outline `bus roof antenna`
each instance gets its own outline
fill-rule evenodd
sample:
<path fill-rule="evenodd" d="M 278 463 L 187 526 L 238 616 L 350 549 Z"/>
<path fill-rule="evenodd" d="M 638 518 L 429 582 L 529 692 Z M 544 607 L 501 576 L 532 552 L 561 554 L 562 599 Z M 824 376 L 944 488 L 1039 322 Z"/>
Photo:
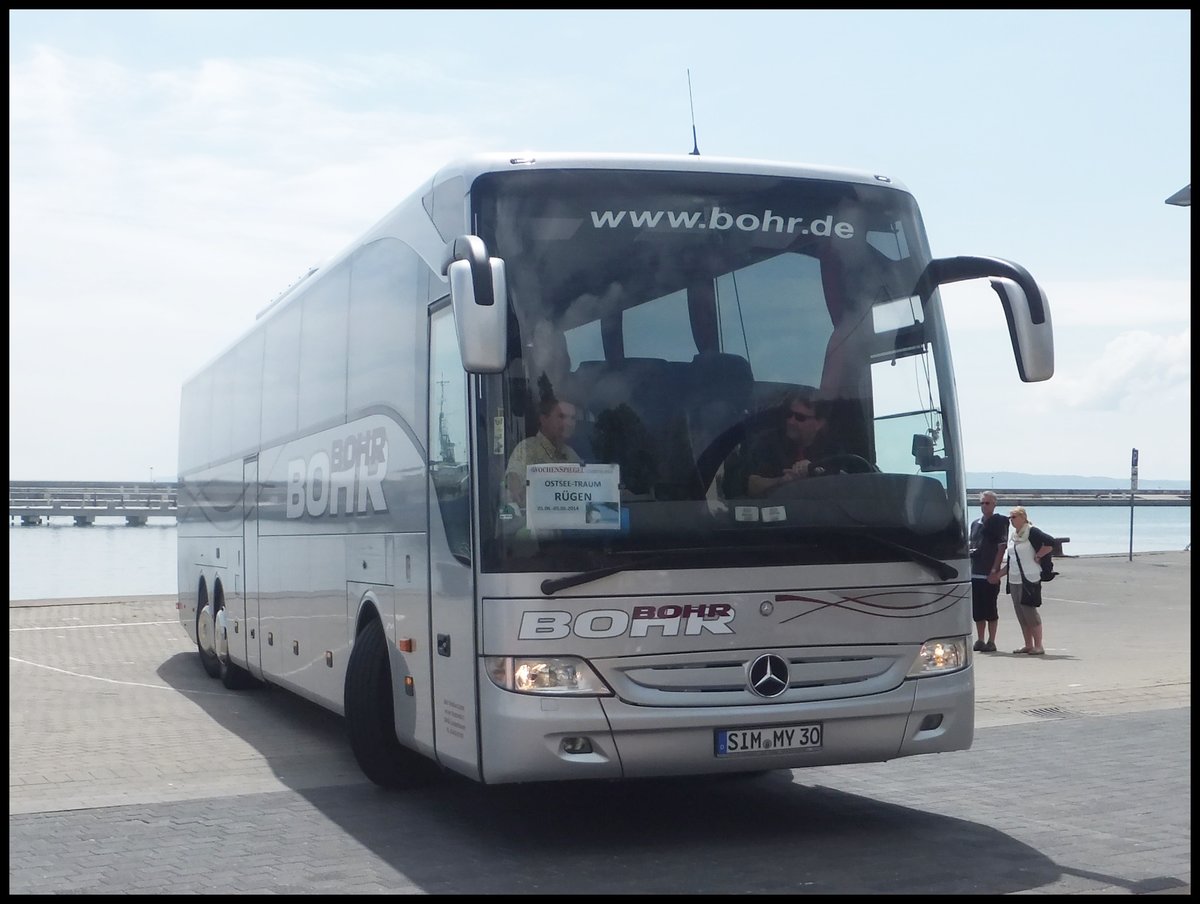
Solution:
<path fill-rule="evenodd" d="M 691 111 L 692 127 L 694 147 L 691 155 L 699 156 L 698 144 L 696 134 L 696 130 L 694 108 L 690 75 L 690 67 L 687 71 L 687 75 L 689 91 L 689 104 Z"/>

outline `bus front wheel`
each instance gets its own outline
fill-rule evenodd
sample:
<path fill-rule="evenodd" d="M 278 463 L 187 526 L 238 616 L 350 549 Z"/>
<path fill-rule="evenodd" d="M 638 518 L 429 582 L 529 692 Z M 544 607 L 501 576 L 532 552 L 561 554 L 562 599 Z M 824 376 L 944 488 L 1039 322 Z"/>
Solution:
<path fill-rule="evenodd" d="M 362 771 L 373 782 L 385 788 L 396 789 L 411 783 L 418 773 L 423 771 L 419 755 L 400 744 L 395 733 L 391 671 L 387 644 L 383 628 L 378 619 L 372 618 L 355 639 L 348 662 L 344 698 L 345 716 L 351 748 Z"/>

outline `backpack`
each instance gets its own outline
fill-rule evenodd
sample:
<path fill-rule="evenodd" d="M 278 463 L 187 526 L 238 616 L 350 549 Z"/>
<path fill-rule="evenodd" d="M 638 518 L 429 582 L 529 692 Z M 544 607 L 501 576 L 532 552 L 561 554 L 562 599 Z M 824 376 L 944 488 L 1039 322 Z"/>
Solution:
<path fill-rule="evenodd" d="M 1060 573 L 1053 570 L 1053 549 L 1050 553 L 1046 554 L 1042 559 L 1040 563 L 1040 579 L 1043 583 L 1051 581 Z M 1047 543 L 1053 547 L 1057 547 L 1058 543 L 1057 539 L 1042 531 Z"/>

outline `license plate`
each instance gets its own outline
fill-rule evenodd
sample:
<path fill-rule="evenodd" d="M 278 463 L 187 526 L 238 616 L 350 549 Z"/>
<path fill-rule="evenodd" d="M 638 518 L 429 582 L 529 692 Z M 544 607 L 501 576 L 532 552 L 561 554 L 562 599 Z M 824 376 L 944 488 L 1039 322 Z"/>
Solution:
<path fill-rule="evenodd" d="M 725 729 L 715 731 L 716 756 L 720 757 L 746 755 L 791 750 L 813 750 L 822 748 L 823 728 L 822 722 L 805 724 L 747 729 Z"/>

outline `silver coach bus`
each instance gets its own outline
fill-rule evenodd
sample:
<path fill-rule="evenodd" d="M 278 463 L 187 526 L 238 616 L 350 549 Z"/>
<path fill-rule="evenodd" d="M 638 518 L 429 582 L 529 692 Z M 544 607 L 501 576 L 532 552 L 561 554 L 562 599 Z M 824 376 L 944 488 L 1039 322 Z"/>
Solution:
<path fill-rule="evenodd" d="M 348 248 L 267 307 L 243 337 L 183 385 L 179 455 L 179 614 L 206 671 L 232 689 L 270 682 L 344 715 L 351 747 L 366 776 L 384 786 L 401 786 L 435 764 L 484 783 L 726 773 L 868 761 L 969 748 L 973 740 L 974 694 L 964 472 L 952 365 L 938 285 L 987 277 L 1005 311 L 1019 378 L 1045 381 L 1054 371 L 1050 312 L 1041 289 L 1021 266 L 991 257 L 932 258 L 915 198 L 890 177 L 841 170 L 696 156 L 549 155 L 471 157 L 444 168 Z M 787 416 L 788 392 L 808 386 L 832 451 L 797 479 L 751 492 L 753 468 Z M 570 459 L 522 466 L 525 493 L 514 500 L 504 480 L 515 445 L 536 433 L 546 402 L 568 402 L 575 417 Z"/>

